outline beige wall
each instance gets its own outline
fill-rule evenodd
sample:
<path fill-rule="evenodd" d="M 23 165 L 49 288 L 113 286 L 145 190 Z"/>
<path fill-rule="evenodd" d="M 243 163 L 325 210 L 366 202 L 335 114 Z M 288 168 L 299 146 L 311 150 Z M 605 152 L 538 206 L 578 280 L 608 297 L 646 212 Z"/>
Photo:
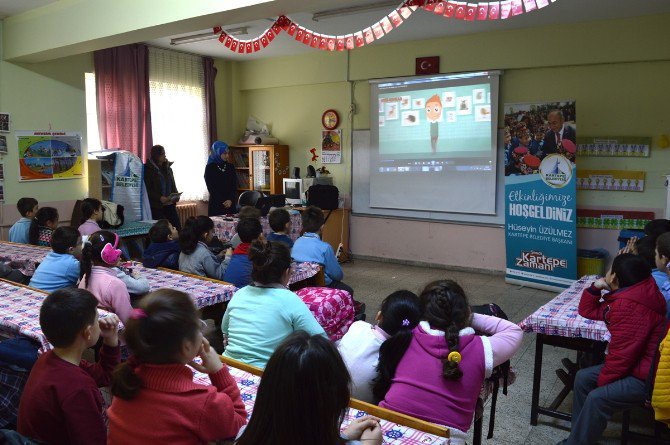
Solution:
<path fill-rule="evenodd" d="M 440 55 L 442 73 L 488 69 L 502 69 L 499 115 L 502 123 L 503 104 L 574 98 L 577 102 L 577 126 L 579 135 L 652 136 L 654 140 L 651 158 L 622 159 L 581 157 L 579 167 L 642 170 L 647 173 L 647 185 L 644 193 L 578 191 L 578 208 L 652 209 L 662 213 L 665 206 L 664 175 L 669 173 L 670 151 L 657 148 L 658 135 L 670 133 L 670 115 L 664 110 L 670 101 L 670 90 L 665 84 L 670 75 L 670 46 L 659 43 L 670 41 L 669 14 L 628 19 L 564 25 L 383 45 L 376 44 L 345 53 L 314 52 L 307 55 L 234 63 L 232 69 L 232 96 L 236 98 L 233 120 L 219 123 L 233 128 L 226 133 L 239 139 L 249 113 L 271 124 L 273 134 L 290 146 L 291 166 L 304 167 L 311 163 L 307 150 L 319 145 L 321 112 L 334 107 L 342 116 L 344 136 L 344 163 L 332 169 L 336 185 L 345 196 L 350 189 L 351 129 L 369 129 L 369 78 L 413 76 L 415 57 Z M 354 254 L 496 270 L 504 270 L 504 230 L 499 227 L 484 227 L 354 216 L 351 223 L 351 248 Z M 579 229 L 579 246 L 615 248 L 616 231 Z M 347 113 L 352 102 L 357 110 L 350 122 Z"/>

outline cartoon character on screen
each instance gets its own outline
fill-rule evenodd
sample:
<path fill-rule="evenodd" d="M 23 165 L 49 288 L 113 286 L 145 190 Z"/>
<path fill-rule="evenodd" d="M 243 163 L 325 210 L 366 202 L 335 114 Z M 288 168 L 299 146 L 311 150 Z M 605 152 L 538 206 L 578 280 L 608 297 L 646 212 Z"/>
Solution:
<path fill-rule="evenodd" d="M 439 137 L 439 130 L 438 126 L 441 118 L 443 109 L 440 97 L 436 94 L 429 98 L 426 103 L 426 113 L 427 119 L 430 124 L 430 133 L 432 153 L 436 153 L 438 137 Z"/>

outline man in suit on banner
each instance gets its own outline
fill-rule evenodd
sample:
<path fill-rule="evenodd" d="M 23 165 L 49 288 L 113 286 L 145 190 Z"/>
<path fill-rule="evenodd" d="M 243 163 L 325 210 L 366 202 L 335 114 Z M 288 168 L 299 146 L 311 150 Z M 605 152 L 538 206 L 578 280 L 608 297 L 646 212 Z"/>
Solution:
<path fill-rule="evenodd" d="M 549 129 L 545 134 L 542 151 L 547 154 L 557 153 L 563 139 L 567 139 L 576 144 L 576 133 L 573 127 L 565 123 L 564 115 L 561 110 L 556 109 L 549 112 L 547 118 Z"/>

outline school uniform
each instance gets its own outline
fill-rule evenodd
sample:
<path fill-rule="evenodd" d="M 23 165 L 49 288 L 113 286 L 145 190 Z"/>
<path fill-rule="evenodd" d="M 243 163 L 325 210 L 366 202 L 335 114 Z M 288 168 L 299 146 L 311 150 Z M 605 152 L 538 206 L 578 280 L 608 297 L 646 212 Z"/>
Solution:
<path fill-rule="evenodd" d="M 30 286 L 44 291 L 51 292 L 64 288 L 76 286 L 79 280 L 80 268 L 80 262 L 70 253 L 61 254 L 51 251 L 45 258 L 36 269 L 29 283 Z"/>
<path fill-rule="evenodd" d="M 29 244 L 29 230 L 31 222 L 31 218 L 22 217 L 16 222 L 12 226 L 9 231 L 9 241 L 16 243 Z"/>
<path fill-rule="evenodd" d="M 226 257 L 222 260 L 211 252 L 205 243 L 199 241 L 194 252 L 190 254 L 180 253 L 179 258 L 179 270 L 184 272 L 206 277 L 222 280 L 227 267 L 230 261 L 230 257 Z"/>
<path fill-rule="evenodd" d="M 86 286 L 86 274 L 81 280 L 78 288 L 87 289 L 95 296 L 99 303 L 98 307 L 106 310 L 115 313 L 124 324 L 126 322 L 132 310 L 129 293 L 125 283 L 116 276 L 117 271 L 112 268 L 100 266 L 93 266 L 87 288 Z"/>
<path fill-rule="evenodd" d="M 224 281 L 234 284 L 238 289 L 248 285 L 251 281 L 251 276 L 253 268 L 253 262 L 247 257 L 251 243 L 240 243 L 235 249 L 223 276 L 223 281 Z"/>
<path fill-rule="evenodd" d="M 293 247 L 294 243 L 292 239 L 287 235 L 285 234 L 272 232 L 266 236 L 267 241 L 278 242 L 282 242 L 286 244 L 289 248 L 290 249 Z"/>
<path fill-rule="evenodd" d="M 353 297 L 353 289 L 341 281 L 343 277 L 343 272 L 341 268 L 330 244 L 322 241 L 317 233 L 311 233 L 307 232 L 295 241 L 291 254 L 293 259 L 298 262 L 312 262 L 320 264 L 324 267 L 325 282 L 326 286 L 347 291 Z"/>
<path fill-rule="evenodd" d="M 152 243 L 144 250 L 142 262 L 144 267 L 153 268 L 164 267 L 176 270 L 179 270 L 179 262 L 180 248 L 177 240 L 158 243 Z"/>

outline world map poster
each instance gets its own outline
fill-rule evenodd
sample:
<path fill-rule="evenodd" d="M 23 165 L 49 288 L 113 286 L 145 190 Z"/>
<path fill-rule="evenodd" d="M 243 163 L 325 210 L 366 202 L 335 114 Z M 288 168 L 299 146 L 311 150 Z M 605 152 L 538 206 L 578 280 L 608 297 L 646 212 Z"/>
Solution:
<path fill-rule="evenodd" d="M 19 175 L 20 181 L 46 180 L 82 178 L 83 174 L 81 146 L 81 134 L 73 132 L 43 131 L 16 131 L 19 155 Z"/>

